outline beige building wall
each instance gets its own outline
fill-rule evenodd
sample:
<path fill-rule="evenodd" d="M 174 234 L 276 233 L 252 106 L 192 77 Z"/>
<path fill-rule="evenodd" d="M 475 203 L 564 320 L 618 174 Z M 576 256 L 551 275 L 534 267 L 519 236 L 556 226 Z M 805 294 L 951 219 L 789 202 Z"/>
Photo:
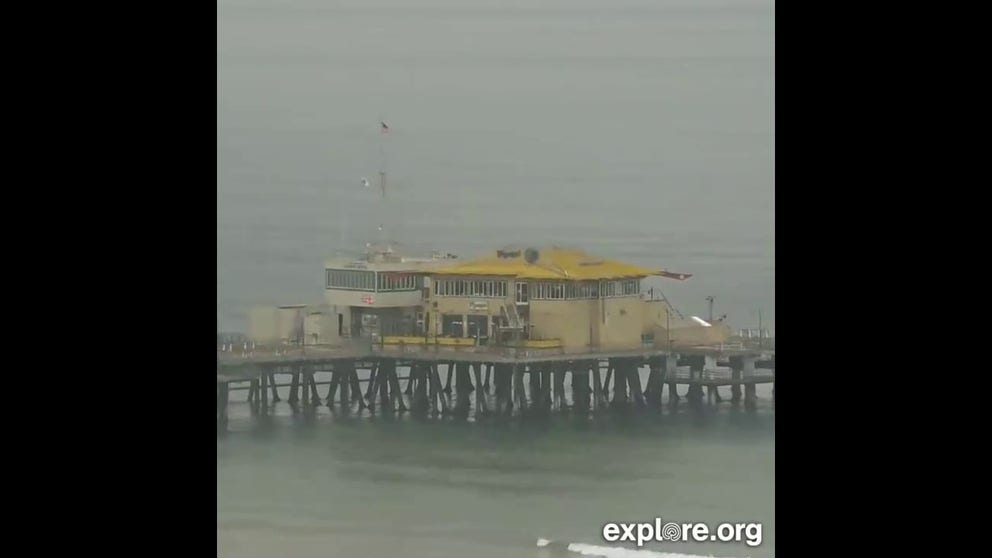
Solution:
<path fill-rule="evenodd" d="M 598 342 L 600 348 L 628 348 L 637 347 L 642 344 L 641 337 L 643 332 L 644 310 L 644 303 L 639 296 L 631 296 L 602 299 L 602 320 Z"/>
<path fill-rule="evenodd" d="M 422 302 L 422 291 L 376 292 L 341 290 L 333 289 L 325 289 L 325 303 L 330 306 L 349 306 L 377 308 L 390 307 L 413 307 L 420 306 Z M 371 296 L 373 301 L 371 304 L 362 299 Z"/>
<path fill-rule="evenodd" d="M 258 342 L 269 343 L 286 342 L 300 337 L 304 333 L 303 326 L 306 310 L 306 305 L 294 305 L 290 306 L 283 306 L 255 307 L 249 311 L 249 329 L 248 334 L 250 338 Z"/>
<path fill-rule="evenodd" d="M 342 336 L 338 334 L 338 314 L 341 313 L 344 333 L 347 337 L 350 320 L 350 308 L 324 305 L 255 307 L 249 311 L 248 336 L 257 342 L 271 344 L 291 342 L 302 335 L 305 344 L 333 344 L 342 342 Z"/>
<path fill-rule="evenodd" d="M 595 300 L 532 300 L 530 304 L 530 339 L 560 339 L 564 348 L 588 347 L 595 339 L 591 320 L 595 314 L 594 310 L 597 305 Z"/>
<path fill-rule="evenodd" d="M 667 322 L 671 326 L 673 321 L 678 320 L 677 316 L 673 316 L 670 320 L 668 316 L 669 308 L 665 301 L 659 300 L 643 300 L 643 333 L 648 334 L 654 331 L 655 326 L 665 327 Z"/>
<path fill-rule="evenodd" d="M 530 302 L 530 322 L 532 326 L 531 338 L 560 339 L 565 348 L 580 348 L 592 346 L 603 348 L 630 348 L 640 346 L 645 327 L 644 303 L 638 296 L 589 300 L 534 300 Z"/>
<path fill-rule="evenodd" d="M 276 307 L 254 307 L 249 312 L 248 337 L 259 342 L 272 342 L 280 337 L 277 332 L 277 316 Z"/>
<path fill-rule="evenodd" d="M 731 336 L 732 332 L 727 324 L 715 323 L 710 327 L 704 327 L 688 321 L 681 321 L 677 324 L 673 323 L 671 331 L 672 346 L 715 345 L 727 342 Z M 656 344 L 662 346 L 666 343 L 668 333 L 663 326 L 655 326 L 654 332 Z"/>
<path fill-rule="evenodd" d="M 338 330 L 338 308 L 330 306 L 323 305 L 309 308 L 304 322 L 305 344 L 310 345 L 333 345 L 341 342 L 342 338 Z"/>

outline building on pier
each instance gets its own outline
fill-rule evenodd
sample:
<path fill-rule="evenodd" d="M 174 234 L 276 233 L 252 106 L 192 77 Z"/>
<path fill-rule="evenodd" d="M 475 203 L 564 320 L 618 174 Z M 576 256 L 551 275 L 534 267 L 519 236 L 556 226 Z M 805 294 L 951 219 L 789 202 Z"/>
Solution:
<path fill-rule="evenodd" d="M 404 256 L 388 248 L 371 248 L 363 258 L 329 260 L 325 267 L 325 294 L 323 304 L 256 308 L 251 315 L 250 337 L 266 343 L 333 345 L 359 340 L 388 344 L 500 345 L 577 351 L 627 349 L 649 346 L 720 344 L 728 339 L 731 331 L 724 324 L 684 318 L 664 296 L 656 299 L 654 289 L 645 292 L 644 281 L 648 276 L 684 280 L 690 275 L 653 269 L 593 256 L 574 248 L 503 248 L 476 259 L 462 261 L 449 254 L 420 258 Z"/>
<path fill-rule="evenodd" d="M 428 257 L 413 257 L 401 254 L 389 246 L 370 246 L 362 256 L 354 258 L 335 258 L 326 261 L 324 275 L 325 291 L 323 303 L 256 307 L 251 310 L 249 317 L 249 336 L 254 340 L 268 344 L 336 345 L 355 339 L 378 341 L 384 336 L 413 335 L 423 331 L 423 324 L 416 321 L 423 298 L 424 271 L 455 258 L 450 254 L 433 254 Z"/>
<path fill-rule="evenodd" d="M 413 335 L 423 331 L 421 308 L 423 299 L 424 273 L 429 270 L 452 260 L 454 255 L 436 253 L 428 257 L 412 257 L 399 254 L 390 247 L 371 248 L 363 258 L 349 260 L 345 259 L 329 260 L 325 266 L 325 304 L 335 309 L 337 324 L 337 335 L 342 337 L 377 338 L 382 336 Z"/>
<path fill-rule="evenodd" d="M 428 278 L 423 308 L 427 337 L 472 338 L 479 343 L 511 344 L 522 340 L 535 347 L 549 346 L 567 349 L 620 349 L 667 342 L 674 330 L 684 342 L 719 343 L 728 337 L 729 331 L 722 324 L 701 326 L 684 319 L 665 299 L 648 298 L 642 287 L 644 278 L 656 276 L 684 281 L 690 275 L 646 268 L 590 255 L 579 249 L 556 247 L 542 248 L 502 248 L 480 259 L 437 265 L 423 272 Z"/>

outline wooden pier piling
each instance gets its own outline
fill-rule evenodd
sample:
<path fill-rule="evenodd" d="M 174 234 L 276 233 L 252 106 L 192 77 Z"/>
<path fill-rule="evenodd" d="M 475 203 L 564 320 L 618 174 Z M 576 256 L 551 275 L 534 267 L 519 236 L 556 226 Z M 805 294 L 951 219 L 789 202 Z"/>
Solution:
<path fill-rule="evenodd" d="M 687 397 L 695 405 L 722 403 L 721 386 L 730 386 L 730 402 L 744 402 L 749 410 L 757 407 L 757 383 L 771 383 L 771 399 L 774 403 L 774 360 L 765 353 L 737 350 L 727 354 L 705 348 L 684 353 L 646 351 L 642 355 L 572 356 L 509 358 L 474 347 L 472 351 L 447 350 L 445 355 L 402 353 L 356 357 L 312 358 L 302 355 L 258 361 L 257 357 L 243 356 L 236 362 L 223 355 L 218 360 L 218 422 L 226 420 L 230 390 L 247 390 L 248 405 L 252 414 L 268 414 L 280 400 L 279 387 L 288 387 L 288 402 L 294 407 L 300 403 L 311 412 L 325 401 L 317 386 L 328 384 L 327 406 L 345 411 L 354 410 L 356 398 L 359 413 L 366 408 L 384 413 L 412 411 L 423 414 L 467 416 L 474 410 L 476 416 L 495 415 L 504 416 L 572 409 L 578 414 L 610 408 L 627 409 L 645 407 L 661 409 L 665 383 L 669 386 L 668 403 L 674 407 L 680 401 L 679 386 L 687 385 Z M 440 366 L 444 366 L 452 386 L 442 382 Z M 317 381 L 317 371 L 331 374 L 329 381 Z M 400 369 L 409 369 L 404 390 Z M 290 382 L 278 383 L 276 377 L 288 374 Z M 677 368 L 677 364 L 689 368 L 689 375 Z M 493 387 L 493 400 L 489 399 L 489 387 Z M 646 366 L 645 376 L 641 378 L 641 368 Z"/>

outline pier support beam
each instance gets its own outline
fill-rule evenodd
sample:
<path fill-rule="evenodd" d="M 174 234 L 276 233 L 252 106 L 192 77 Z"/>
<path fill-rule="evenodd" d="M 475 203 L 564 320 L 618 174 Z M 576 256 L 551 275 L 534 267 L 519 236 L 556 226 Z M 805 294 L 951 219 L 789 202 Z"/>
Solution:
<path fill-rule="evenodd" d="M 494 366 L 493 363 L 486 363 L 485 378 L 483 386 L 485 395 L 490 393 L 490 381 Z"/>
<path fill-rule="evenodd" d="M 258 406 L 259 397 L 258 390 L 259 390 L 257 378 L 252 378 L 249 383 L 248 398 L 250 405 L 253 409 Z"/>
<path fill-rule="evenodd" d="M 732 384 L 730 389 L 731 391 L 731 402 L 735 404 L 739 403 L 742 397 L 741 393 L 742 365 L 740 359 L 731 362 L 732 370 L 731 374 Z"/>
<path fill-rule="evenodd" d="M 518 409 L 522 412 L 526 411 L 527 407 L 527 398 L 523 379 L 524 369 L 524 365 L 518 365 L 513 365 L 513 399 L 516 403 Z"/>
<path fill-rule="evenodd" d="M 704 358 L 699 356 L 693 355 L 690 360 L 690 381 L 687 396 L 689 403 L 701 403 L 703 398 L 703 392 L 701 383 L 704 363 Z"/>
<path fill-rule="evenodd" d="M 593 377 L 593 400 L 594 410 L 599 410 L 603 408 L 607 405 L 607 402 L 600 376 L 600 367 L 598 361 L 595 361 L 592 367 L 591 366 Z"/>
<path fill-rule="evenodd" d="M 459 362 L 456 366 L 456 384 L 455 388 L 456 394 L 456 402 L 454 408 L 456 415 L 461 416 L 467 416 L 469 412 L 470 402 L 470 395 L 473 390 L 470 374 L 470 364 L 466 362 Z"/>
<path fill-rule="evenodd" d="M 551 364 L 545 363 L 540 367 L 540 394 L 538 400 L 538 405 L 540 410 L 546 412 L 551 410 L 552 406 L 552 379 L 553 369 Z"/>
<path fill-rule="evenodd" d="M 554 379 L 554 408 L 558 410 L 562 410 L 567 408 L 567 400 L 565 392 L 565 375 L 567 371 L 567 363 L 562 363 L 557 365 L 556 365 L 553 371 Z"/>
<path fill-rule="evenodd" d="M 527 366 L 527 370 L 529 382 L 529 401 L 533 407 L 541 404 L 541 365 L 531 364 Z"/>
<path fill-rule="evenodd" d="M 670 354 L 665 356 L 665 374 L 668 379 L 669 395 L 669 405 L 677 405 L 680 398 L 677 388 L 677 376 L 678 356 L 675 354 Z"/>
<path fill-rule="evenodd" d="M 277 388 L 277 383 L 275 379 L 275 373 L 268 373 L 268 380 L 271 387 L 272 395 L 272 402 L 275 403 L 280 401 L 280 399 Z"/>
<path fill-rule="evenodd" d="M 609 358 L 607 371 L 605 376 L 605 380 L 602 385 L 602 390 L 604 398 L 608 400 L 609 399 L 610 391 L 609 389 L 611 380 L 614 374 L 614 360 Z"/>
<path fill-rule="evenodd" d="M 590 405 L 589 371 L 595 363 L 580 362 L 574 364 L 571 373 L 571 381 L 573 404 L 575 410 L 583 413 L 588 412 Z"/>
<path fill-rule="evenodd" d="M 391 360 L 388 370 L 388 380 L 390 392 L 390 408 L 395 410 L 400 413 L 405 412 L 407 408 L 403 398 L 403 394 L 401 389 L 395 360 Z M 411 374 L 412 376 L 412 367 Z"/>
<path fill-rule="evenodd" d="M 709 381 L 713 380 L 718 370 L 718 362 L 716 356 L 704 356 L 704 361 L 700 379 L 702 381 Z M 717 385 L 706 385 L 706 398 L 708 403 L 719 403 L 723 400 L 721 399 Z"/>
<path fill-rule="evenodd" d="M 365 397 L 369 404 L 370 410 L 374 408 L 374 400 L 376 384 L 376 379 L 379 368 L 379 363 L 373 363 L 373 364 L 370 370 L 368 385 L 366 389 Z"/>
<path fill-rule="evenodd" d="M 433 413 L 437 415 L 437 407 L 434 405 L 440 404 L 440 410 L 441 414 L 448 414 L 448 402 L 443 392 L 439 373 L 437 369 L 437 365 L 432 365 L 430 370 L 433 393 L 436 395 L 436 399 L 432 398 L 431 404 Z M 449 362 L 449 368 L 452 366 Z"/>
<path fill-rule="evenodd" d="M 447 376 L 443 392 L 450 395 L 452 390 L 451 387 L 452 383 L 452 379 L 455 368 L 455 363 L 450 361 L 447 365 Z"/>
<path fill-rule="evenodd" d="M 381 406 L 384 412 L 385 411 L 393 412 L 394 408 L 391 406 L 391 402 L 389 390 L 389 385 L 390 365 L 388 361 L 380 364 L 377 375 L 380 377 L 377 380 Z M 392 362 L 392 367 L 395 367 L 395 361 Z"/>
<path fill-rule="evenodd" d="M 405 395 L 412 396 L 414 392 L 415 382 L 415 376 L 414 371 L 417 365 L 413 363 L 410 367 L 410 372 L 408 376 L 407 381 L 406 387 L 403 392 Z M 412 399 L 411 402 L 412 405 Z"/>
<path fill-rule="evenodd" d="M 300 374 L 298 370 L 295 370 L 291 376 L 291 380 L 290 393 L 288 397 L 288 401 L 291 405 L 295 405 L 299 400 L 299 384 Z"/>
<path fill-rule="evenodd" d="M 593 364 L 585 363 L 576 364 L 572 371 L 572 403 L 578 411 L 585 413 L 589 412 L 590 399 L 592 396 L 592 389 L 589 385 L 589 373 L 596 364 L 595 361 Z"/>
<path fill-rule="evenodd" d="M 268 407 L 268 374 L 263 373 L 259 379 L 259 392 L 261 396 L 261 408 L 267 411 Z"/>
<path fill-rule="evenodd" d="M 650 369 L 648 381 L 645 395 L 648 405 L 655 408 L 661 408 L 661 399 L 665 377 L 664 368 L 664 359 L 661 357 L 651 357 L 648 362 Z"/>
<path fill-rule="evenodd" d="M 752 357 L 744 357 L 742 360 L 742 364 L 741 377 L 742 381 L 751 378 L 755 375 L 755 363 L 756 359 Z M 744 402 L 746 407 L 753 407 L 756 403 L 756 385 L 753 383 L 746 383 L 744 386 Z"/>
<path fill-rule="evenodd" d="M 435 380 L 437 376 L 436 364 L 430 363 L 432 364 L 425 364 L 425 369 L 424 371 L 429 390 L 428 401 L 428 408 L 433 416 L 438 414 L 438 401 L 442 388 L 439 381 Z"/>
<path fill-rule="evenodd" d="M 744 383 L 745 400 L 745 407 L 752 407 L 756 406 L 757 401 L 756 388 L 756 384 L 752 383 Z"/>
<path fill-rule="evenodd" d="M 425 413 L 428 407 L 427 392 L 427 387 L 428 383 L 426 375 L 426 365 L 415 362 L 411 367 L 408 382 L 408 389 L 412 388 L 411 412 L 419 414 Z"/>
<path fill-rule="evenodd" d="M 331 378 L 328 389 L 328 394 L 326 399 L 326 403 L 329 408 L 333 408 L 333 403 L 335 395 L 340 385 L 342 375 L 340 363 L 335 363 L 332 368 Z"/>
<path fill-rule="evenodd" d="M 613 398 L 611 402 L 611 406 L 616 407 L 625 407 L 628 402 L 627 381 L 628 366 L 620 359 L 616 359 L 610 358 L 610 370 L 612 370 L 614 379 L 613 384 Z M 607 384 L 609 383 L 609 373 L 608 371 Z"/>
<path fill-rule="evenodd" d="M 477 388 L 475 391 L 476 395 L 475 407 L 477 416 L 488 414 L 486 395 L 488 389 L 482 387 L 482 363 L 473 363 L 472 367 L 474 373 L 475 381 Z"/>
<path fill-rule="evenodd" d="M 645 402 L 643 396 L 643 390 L 641 386 L 639 361 L 635 359 L 625 359 L 624 367 L 626 368 L 626 372 L 627 382 L 631 396 L 635 403 L 639 407 L 645 407 Z"/>
<path fill-rule="evenodd" d="M 315 376 L 315 372 L 311 371 L 309 375 L 309 380 L 311 388 L 311 401 L 312 405 L 317 406 L 321 405 L 321 399 L 317 388 Z"/>
<path fill-rule="evenodd" d="M 353 365 L 343 362 L 338 373 L 340 382 L 339 387 L 339 405 L 342 411 L 346 412 L 350 410 L 351 404 L 351 393 L 350 372 L 354 369 Z M 306 399 L 306 389 L 304 395 L 304 399 Z M 362 394 L 358 391 L 359 396 Z"/>
<path fill-rule="evenodd" d="M 217 385 L 217 403 L 218 427 L 223 427 L 227 425 L 228 419 L 228 415 L 229 385 L 226 381 Z"/>
<path fill-rule="evenodd" d="M 355 363 L 352 359 L 352 361 L 348 361 L 348 365 L 346 369 L 346 373 L 350 379 L 349 381 L 352 393 L 354 393 L 359 405 L 359 412 L 367 407 L 366 401 L 362 396 L 361 388 Z"/>
<path fill-rule="evenodd" d="M 511 415 L 513 406 L 512 401 L 512 381 L 513 369 L 511 365 L 499 363 L 494 365 L 494 378 L 496 401 L 496 413 Z"/>
<path fill-rule="evenodd" d="M 354 361 L 349 360 L 340 362 L 340 365 L 335 367 L 338 376 L 340 392 L 339 395 L 339 404 L 342 411 L 347 412 L 351 409 L 352 392 L 360 403 L 360 410 L 366 407 L 360 387 L 357 382 L 357 373 Z"/>

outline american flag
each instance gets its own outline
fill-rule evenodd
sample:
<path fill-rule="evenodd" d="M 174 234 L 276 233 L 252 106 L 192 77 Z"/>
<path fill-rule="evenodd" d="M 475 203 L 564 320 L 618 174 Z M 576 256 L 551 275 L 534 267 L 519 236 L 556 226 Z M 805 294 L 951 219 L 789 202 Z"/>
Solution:
<path fill-rule="evenodd" d="M 362 302 L 366 303 L 367 304 L 373 304 L 374 302 L 374 297 L 371 295 L 367 295 L 361 298 Z"/>

